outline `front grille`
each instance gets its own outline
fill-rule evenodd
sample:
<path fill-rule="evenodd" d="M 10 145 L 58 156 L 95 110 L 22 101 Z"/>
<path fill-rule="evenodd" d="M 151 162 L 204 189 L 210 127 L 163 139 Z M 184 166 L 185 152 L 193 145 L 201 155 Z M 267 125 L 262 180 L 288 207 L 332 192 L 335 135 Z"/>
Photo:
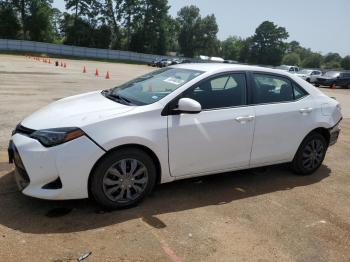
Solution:
<path fill-rule="evenodd" d="M 20 134 L 29 136 L 36 131 L 36 130 L 25 127 L 20 124 L 18 124 L 15 129 L 12 133 L 12 135 L 17 134 L 17 133 Z"/>

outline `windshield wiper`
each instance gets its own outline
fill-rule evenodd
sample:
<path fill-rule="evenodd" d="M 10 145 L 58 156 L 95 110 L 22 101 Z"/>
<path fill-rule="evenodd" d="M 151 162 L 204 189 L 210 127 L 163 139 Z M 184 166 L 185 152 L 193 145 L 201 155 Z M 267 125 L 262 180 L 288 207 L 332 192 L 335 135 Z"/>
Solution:
<path fill-rule="evenodd" d="M 105 96 L 110 99 L 114 101 L 121 102 L 123 104 L 130 105 L 134 105 L 130 100 L 122 96 L 117 94 L 113 94 L 112 90 L 104 90 L 103 89 L 102 94 Z"/>

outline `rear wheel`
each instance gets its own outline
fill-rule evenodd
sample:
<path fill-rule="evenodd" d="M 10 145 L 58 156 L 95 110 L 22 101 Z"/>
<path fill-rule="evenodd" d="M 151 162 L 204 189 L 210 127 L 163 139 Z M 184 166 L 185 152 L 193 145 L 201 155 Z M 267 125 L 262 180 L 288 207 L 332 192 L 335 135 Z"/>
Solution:
<path fill-rule="evenodd" d="M 154 186 L 156 181 L 156 169 L 151 157 L 141 150 L 132 148 L 116 151 L 111 153 L 99 163 L 92 174 L 90 186 L 91 192 L 98 204 L 108 209 L 115 209 L 133 206 L 140 202 L 146 195 L 150 193 Z"/>
<path fill-rule="evenodd" d="M 317 83 L 316 84 L 315 82 L 315 86 L 318 87 L 321 85 Z"/>
<path fill-rule="evenodd" d="M 321 165 L 325 157 L 326 152 L 328 147 L 328 145 L 324 137 L 320 134 L 315 132 L 316 133 L 312 133 L 306 137 L 300 146 L 293 160 L 291 167 L 294 172 L 300 175 L 307 175 L 311 174 L 317 170 Z"/>

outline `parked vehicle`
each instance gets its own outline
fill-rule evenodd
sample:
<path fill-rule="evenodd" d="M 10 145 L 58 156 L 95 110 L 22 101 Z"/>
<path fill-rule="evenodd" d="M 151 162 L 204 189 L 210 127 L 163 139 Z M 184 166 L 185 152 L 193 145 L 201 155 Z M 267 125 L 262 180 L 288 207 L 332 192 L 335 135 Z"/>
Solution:
<path fill-rule="evenodd" d="M 156 59 L 152 61 L 148 64 L 149 66 L 156 67 L 158 62 L 160 62 L 161 59 L 157 58 L 159 59 Z"/>
<path fill-rule="evenodd" d="M 323 162 L 328 147 L 336 143 L 340 130 L 338 126 L 342 116 L 339 103 L 298 77 L 284 72 L 266 68 L 240 65 L 206 63 L 192 64 L 172 66 L 144 75 L 112 89 L 87 93 L 61 99 L 34 113 L 22 121 L 13 132 L 9 147 L 9 159 L 15 163 L 15 175 L 18 186 L 25 195 L 46 199 L 78 199 L 92 196 L 100 205 L 111 209 L 131 206 L 142 200 L 157 184 L 192 177 L 283 163 L 289 163 L 294 172 L 301 175 L 313 174 Z"/>
<path fill-rule="evenodd" d="M 299 67 L 295 66 L 282 65 L 275 68 L 278 69 L 292 73 L 300 72 L 299 71 Z"/>
<path fill-rule="evenodd" d="M 166 59 L 162 59 L 157 63 L 157 67 L 164 68 L 162 67 L 166 67 L 172 64 L 173 62 L 173 60 L 165 58 Z"/>
<path fill-rule="evenodd" d="M 234 60 L 224 60 L 223 63 L 232 64 L 238 64 L 238 62 Z"/>
<path fill-rule="evenodd" d="M 324 86 L 328 86 L 332 87 L 333 85 L 338 86 L 340 86 L 346 88 L 350 88 L 350 71 L 329 71 L 324 74 L 324 75 L 317 77 L 315 84 L 317 87 L 321 85 Z"/>
<path fill-rule="evenodd" d="M 192 63 L 192 61 L 188 59 L 181 59 L 180 62 L 180 64 Z"/>
<path fill-rule="evenodd" d="M 306 81 L 310 83 L 314 83 L 318 77 L 322 75 L 322 71 L 320 70 L 308 69 L 304 69 L 295 74 L 300 77 Z"/>

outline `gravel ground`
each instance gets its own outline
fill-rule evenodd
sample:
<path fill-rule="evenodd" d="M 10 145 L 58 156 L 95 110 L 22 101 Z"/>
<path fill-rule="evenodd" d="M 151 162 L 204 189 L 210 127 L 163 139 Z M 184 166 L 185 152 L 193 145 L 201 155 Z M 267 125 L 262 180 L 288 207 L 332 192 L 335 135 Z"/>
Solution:
<path fill-rule="evenodd" d="M 0 55 L 0 250 L 0 261 L 75 261 L 84 254 L 92 252 L 86 261 L 349 261 L 350 251 L 350 90 L 335 90 L 323 89 L 328 95 L 336 97 L 342 104 L 345 119 L 342 123 L 342 132 L 337 144 L 329 149 L 323 166 L 313 176 L 297 177 L 284 167 L 272 167 L 262 171 L 243 171 L 186 180 L 158 186 L 154 193 L 136 208 L 106 213 L 87 200 L 54 202 L 38 200 L 23 196 L 17 189 L 13 180 L 13 169 L 7 162 L 6 148 L 10 133 L 14 126 L 27 115 L 50 102 L 63 97 L 87 91 L 108 88 L 151 70 L 146 66 L 88 61 L 66 60 L 67 68 L 56 68 L 51 64 L 30 60 L 22 56 Z M 103 76 L 108 69 L 112 79 L 93 76 L 97 67 Z M 88 73 L 81 73 L 85 64 Z"/>

